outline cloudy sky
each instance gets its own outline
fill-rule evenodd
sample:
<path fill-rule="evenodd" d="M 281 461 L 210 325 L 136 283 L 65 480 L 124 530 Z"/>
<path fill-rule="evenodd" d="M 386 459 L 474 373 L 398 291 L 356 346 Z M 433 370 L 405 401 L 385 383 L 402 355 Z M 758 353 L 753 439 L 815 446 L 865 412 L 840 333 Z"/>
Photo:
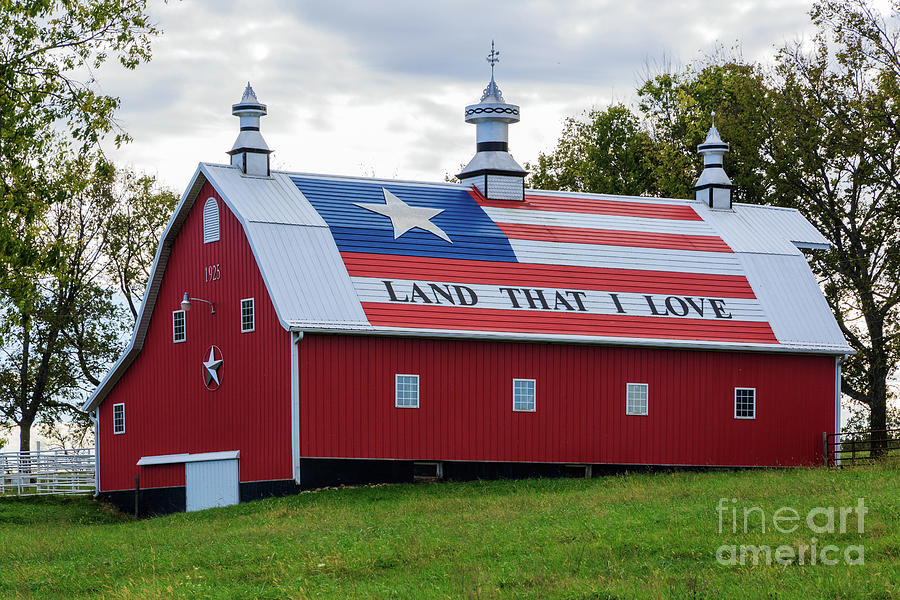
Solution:
<path fill-rule="evenodd" d="M 248 79 L 270 112 L 261 125 L 278 169 L 437 181 L 456 171 L 474 153 L 474 127 L 463 122 L 463 107 L 478 100 L 491 72 L 485 60 L 493 38 L 502 54 L 496 78 L 507 100 L 522 106 L 522 121 L 510 129 L 511 152 L 522 163 L 553 147 L 565 117 L 614 101 L 630 101 L 640 73 L 650 65 L 663 63 L 688 64 L 719 46 L 739 46 L 745 59 L 763 60 L 784 42 L 809 35 L 808 0 L 751 0 L 714 3 L 699 0 L 661 1 L 606 1 L 600 0 L 495 2 L 460 0 L 450 2 L 368 1 L 183 0 L 151 3 L 151 14 L 164 32 L 155 42 L 153 61 L 133 71 L 104 70 L 98 75 L 103 91 L 122 97 L 120 121 L 135 141 L 113 155 L 117 160 L 158 175 L 163 182 L 179 190 L 185 186 L 199 161 L 223 162 L 237 134 L 238 120 L 229 113 L 231 104 L 237 102 Z"/>

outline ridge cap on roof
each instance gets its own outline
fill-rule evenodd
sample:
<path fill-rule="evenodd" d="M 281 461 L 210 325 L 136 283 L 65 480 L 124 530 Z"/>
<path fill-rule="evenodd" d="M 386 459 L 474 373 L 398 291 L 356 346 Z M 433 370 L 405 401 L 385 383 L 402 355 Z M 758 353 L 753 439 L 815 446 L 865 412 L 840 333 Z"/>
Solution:
<path fill-rule="evenodd" d="M 658 196 L 641 196 L 614 194 L 595 192 L 582 192 L 559 190 L 548 190 L 542 189 L 526 188 L 526 195 L 556 195 L 573 198 L 619 199 L 630 201 L 638 201 L 651 203 L 655 203 L 661 201 L 665 203 L 676 203 L 685 205 L 704 204 L 693 198 L 674 198 Z"/>
<path fill-rule="evenodd" d="M 409 185 L 418 185 L 442 187 L 450 187 L 468 190 L 471 187 L 464 184 L 452 182 L 429 181 L 408 179 L 395 179 L 380 177 L 372 177 L 360 175 L 328 174 L 297 171 L 277 170 L 272 170 L 273 174 L 278 174 L 285 175 L 289 177 L 304 177 L 316 179 L 353 181 L 375 183 Z"/>
<path fill-rule="evenodd" d="M 403 185 L 419 185 L 449 188 L 469 189 L 470 186 L 460 183 L 445 181 L 431 181 L 416 179 L 400 179 L 331 173 L 319 173 L 279 169 L 273 169 L 270 173 L 285 175 L 289 177 L 305 177 L 318 179 L 351 181 Z M 653 203 L 658 202 L 677 204 L 690 206 L 705 204 L 693 198 L 675 198 L 663 196 L 642 196 L 596 192 L 581 192 L 575 191 L 526 188 L 526 195 L 548 195 L 575 198 L 638 201 Z M 737 206 L 773 210 L 777 211 L 802 213 L 796 208 L 741 202 L 734 202 L 732 206 Z M 232 169 L 238 168 L 228 164 L 206 162 L 202 162 L 200 164 L 209 167 Z"/>
<path fill-rule="evenodd" d="M 238 167 L 229 164 L 204 161 L 200 161 L 199 164 L 209 167 L 214 167 L 233 168 L 237 169 Z"/>
<path fill-rule="evenodd" d="M 402 179 L 331 173 L 320 173 L 279 169 L 273 169 L 270 173 L 284 175 L 290 177 L 306 177 L 315 179 L 376 183 L 395 185 L 416 185 L 446 188 L 454 188 L 468 190 L 471 186 L 460 183 L 445 181 L 431 181 L 416 179 Z M 526 188 L 526 195 L 550 195 L 574 198 L 601 199 L 614 200 L 620 199 L 630 201 L 675 203 L 685 205 L 693 205 L 699 202 L 692 198 L 678 198 L 613 194 L 596 192 L 580 192 L 561 190 L 553 190 Z M 214 163 L 200 163 L 211 167 L 236 168 L 231 165 Z"/>
<path fill-rule="evenodd" d="M 738 206 L 754 208 L 766 209 L 779 211 L 794 212 L 800 213 L 799 209 L 791 207 L 784 207 L 765 204 L 757 204 L 742 202 L 741 203 L 735 202 L 732 206 Z"/>

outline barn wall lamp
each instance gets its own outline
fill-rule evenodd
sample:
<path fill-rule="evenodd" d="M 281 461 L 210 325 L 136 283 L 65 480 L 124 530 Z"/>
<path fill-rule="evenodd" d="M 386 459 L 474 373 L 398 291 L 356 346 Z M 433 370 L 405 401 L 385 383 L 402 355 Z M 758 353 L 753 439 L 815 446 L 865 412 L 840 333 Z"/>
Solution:
<path fill-rule="evenodd" d="M 183 299 L 181 303 L 181 307 L 183 311 L 188 312 L 191 308 L 191 301 L 197 301 L 204 302 L 210 305 L 211 314 L 215 314 L 214 303 L 210 301 L 202 299 L 197 298 L 189 297 L 189 294 L 185 291 Z"/>

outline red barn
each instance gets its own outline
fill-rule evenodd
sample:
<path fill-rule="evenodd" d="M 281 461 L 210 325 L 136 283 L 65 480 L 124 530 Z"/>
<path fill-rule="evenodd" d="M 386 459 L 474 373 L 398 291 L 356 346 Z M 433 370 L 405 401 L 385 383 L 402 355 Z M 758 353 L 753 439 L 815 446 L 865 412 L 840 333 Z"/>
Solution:
<path fill-rule="evenodd" d="M 416 472 L 455 478 L 544 474 L 621 465 L 744 466 L 814 465 L 822 462 L 822 433 L 838 429 L 840 357 L 850 352 L 801 250 L 828 247 L 828 241 L 795 210 L 731 203 L 731 184 L 721 164 L 728 148 L 714 128 L 699 149 L 706 162 L 693 199 L 626 197 L 525 190 L 524 171 L 508 152 L 507 126 L 519 120 L 519 107 L 505 102 L 492 77 L 480 102 L 466 108 L 466 120 L 477 125 L 477 152 L 455 183 L 422 183 L 271 171 L 259 124 L 266 110 L 249 87 L 233 111 L 242 120 L 229 165 L 200 164 L 161 241 L 139 321 L 126 351 L 84 407 L 95 415 L 99 493 L 121 505 L 133 506 L 136 476 L 147 511 L 192 510 L 329 484 L 412 480 Z"/>

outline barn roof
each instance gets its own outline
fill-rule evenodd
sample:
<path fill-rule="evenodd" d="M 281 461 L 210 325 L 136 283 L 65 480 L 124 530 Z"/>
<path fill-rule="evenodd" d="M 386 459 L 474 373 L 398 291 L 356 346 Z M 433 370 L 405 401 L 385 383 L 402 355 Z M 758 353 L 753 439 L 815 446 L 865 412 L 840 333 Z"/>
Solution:
<path fill-rule="evenodd" d="M 128 348 L 83 408 L 89 410 L 102 400 L 141 349 L 174 239 L 205 182 L 209 181 L 242 224 L 283 328 L 304 331 L 597 343 L 671 347 L 838 354 L 851 352 L 800 249 L 826 249 L 830 244 L 797 210 L 735 203 L 731 211 L 712 210 L 701 201 L 528 190 L 524 201 L 485 200 L 476 189 L 453 183 L 428 183 L 273 171 L 271 177 L 245 176 L 237 167 L 201 163 L 161 241 L 138 323 Z"/>
<path fill-rule="evenodd" d="M 425 183 L 278 172 L 270 179 L 243 177 L 237 168 L 203 164 L 201 169 L 243 223 L 284 327 L 312 331 L 363 331 L 375 333 L 503 338 L 836 353 L 850 352 L 800 248 L 828 248 L 828 242 L 800 213 L 792 209 L 736 204 L 732 211 L 716 211 L 699 201 L 538 191 L 527 191 L 525 202 L 485 200 L 475 189 L 452 183 Z"/>

